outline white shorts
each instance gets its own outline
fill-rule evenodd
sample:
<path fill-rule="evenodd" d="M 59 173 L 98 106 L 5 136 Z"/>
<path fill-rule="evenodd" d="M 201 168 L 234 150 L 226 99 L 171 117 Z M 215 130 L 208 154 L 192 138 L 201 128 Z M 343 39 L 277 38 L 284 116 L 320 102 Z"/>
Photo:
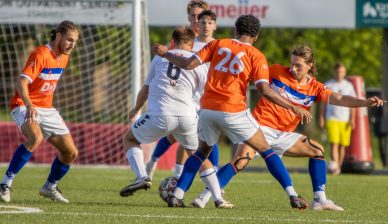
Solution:
<path fill-rule="evenodd" d="M 38 123 L 41 129 L 43 135 L 46 140 L 53 135 L 61 135 L 70 134 L 69 130 L 66 125 L 59 113 L 55 108 L 35 108 L 37 112 L 37 116 L 35 119 Z M 13 120 L 17 125 L 21 130 L 21 128 L 25 121 L 26 107 L 21 106 L 14 108 L 11 112 L 11 116 Z"/>
<path fill-rule="evenodd" d="M 285 132 L 281 131 L 265 126 L 259 126 L 262 131 L 264 135 L 267 142 L 276 153 L 281 157 L 284 153 L 286 151 L 294 145 L 303 135 L 293 132 Z"/>
<path fill-rule="evenodd" d="M 131 128 L 132 132 L 135 137 L 140 143 L 145 144 L 153 142 L 171 133 L 177 141 L 186 149 L 192 150 L 196 150 L 198 147 L 198 142 L 197 127 L 198 119 L 197 117 L 183 116 L 160 116 L 144 114 L 139 119 L 132 123 Z"/>
<path fill-rule="evenodd" d="M 233 143 L 237 143 L 245 141 L 251 138 L 257 131 L 260 126 L 257 122 L 252 116 L 249 110 L 244 111 L 236 113 L 229 113 L 225 112 L 202 109 L 199 112 L 198 136 L 200 140 L 206 142 L 210 146 L 211 146 L 217 143 L 221 132 L 221 130 L 228 136 Z"/>

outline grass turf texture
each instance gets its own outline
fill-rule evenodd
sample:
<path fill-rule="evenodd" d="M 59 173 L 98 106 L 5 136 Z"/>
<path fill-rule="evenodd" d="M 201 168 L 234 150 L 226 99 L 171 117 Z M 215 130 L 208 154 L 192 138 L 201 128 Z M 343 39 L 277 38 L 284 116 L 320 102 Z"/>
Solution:
<path fill-rule="evenodd" d="M 388 181 L 387 176 L 370 176 L 350 175 L 328 176 L 327 195 L 334 201 L 345 208 L 345 212 L 321 211 L 313 211 L 309 209 L 304 211 L 291 210 L 288 199 L 278 183 L 267 173 L 253 173 L 243 172 L 236 176 L 226 190 L 225 198 L 237 206 L 231 210 L 224 210 L 216 209 L 213 203 L 209 203 L 205 209 L 189 208 L 168 208 L 158 195 L 158 186 L 163 177 L 170 176 L 171 172 L 157 171 L 150 191 L 141 190 L 133 196 L 125 198 L 120 197 L 118 193 L 121 188 L 127 185 L 129 180 L 133 177 L 130 169 L 108 168 L 93 168 L 73 167 L 70 172 L 60 184 L 65 196 L 70 200 L 70 204 L 58 204 L 39 196 L 38 191 L 48 175 L 49 167 L 29 167 L 23 169 L 14 182 L 11 203 L 0 203 L 0 224 L 17 223 L 70 223 L 74 224 L 87 223 L 99 224 L 114 223 L 255 223 L 386 223 L 388 219 L 388 195 L 387 191 Z M 291 174 L 296 190 L 305 198 L 311 201 L 312 197 L 310 179 L 308 174 Z M 185 200 L 186 206 L 202 190 L 204 185 L 197 177 L 192 187 L 186 195 Z M 6 211 L 14 211 L 15 209 L 2 206 L 15 206 L 37 208 L 43 211 L 39 213 L 21 214 L 1 214 Z M 1 176 L 5 171 L 6 167 L 2 166 L 0 170 Z"/>

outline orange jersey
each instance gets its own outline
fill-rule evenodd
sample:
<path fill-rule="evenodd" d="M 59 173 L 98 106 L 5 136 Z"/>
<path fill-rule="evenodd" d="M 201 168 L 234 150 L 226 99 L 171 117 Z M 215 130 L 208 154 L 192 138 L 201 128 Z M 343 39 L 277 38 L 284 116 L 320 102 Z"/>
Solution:
<path fill-rule="evenodd" d="M 28 87 L 29 92 L 29 96 L 31 100 L 33 106 L 41 108 L 52 108 L 53 95 L 56 88 L 57 83 L 63 72 L 67 64 L 68 60 L 68 56 L 63 54 L 59 60 L 51 49 L 49 45 L 43 45 L 45 46 L 40 46 L 32 53 L 28 59 L 21 75 L 21 77 L 25 77 L 30 81 L 30 85 Z M 16 91 L 14 96 L 11 102 L 11 110 L 19 106 L 23 106 L 24 104 L 17 91 Z"/>
<path fill-rule="evenodd" d="M 246 98 L 246 92 L 250 81 L 256 82 L 261 81 L 268 81 L 269 75 L 267 62 L 266 58 L 258 49 L 247 43 L 244 43 L 234 39 L 222 39 L 209 42 L 206 46 L 196 53 L 196 57 L 203 63 L 210 62 L 211 64 L 209 69 L 207 81 L 204 93 L 201 99 L 201 109 L 206 109 L 233 113 L 243 111 L 247 109 Z"/>
<path fill-rule="evenodd" d="M 327 102 L 332 91 L 314 78 L 311 77 L 310 81 L 304 85 L 300 85 L 289 70 L 289 67 L 287 67 L 276 64 L 269 67 L 269 71 L 270 83 L 270 87 L 283 97 L 290 101 L 290 102 L 303 108 L 309 110 L 313 103 L 320 101 Z M 277 130 L 290 132 L 294 130 L 301 119 L 292 112 L 292 111 L 277 105 L 262 97 L 254 109 L 253 115 L 260 125 L 267 126 Z"/>

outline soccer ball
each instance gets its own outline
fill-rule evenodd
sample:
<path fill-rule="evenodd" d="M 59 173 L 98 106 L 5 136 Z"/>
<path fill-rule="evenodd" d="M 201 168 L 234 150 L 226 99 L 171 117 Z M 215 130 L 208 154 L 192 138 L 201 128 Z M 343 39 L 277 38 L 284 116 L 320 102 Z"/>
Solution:
<path fill-rule="evenodd" d="M 176 177 L 170 176 L 172 177 L 167 177 L 160 183 L 159 190 L 159 194 L 163 201 L 167 202 L 167 198 L 172 195 L 176 187 L 178 180 Z"/>

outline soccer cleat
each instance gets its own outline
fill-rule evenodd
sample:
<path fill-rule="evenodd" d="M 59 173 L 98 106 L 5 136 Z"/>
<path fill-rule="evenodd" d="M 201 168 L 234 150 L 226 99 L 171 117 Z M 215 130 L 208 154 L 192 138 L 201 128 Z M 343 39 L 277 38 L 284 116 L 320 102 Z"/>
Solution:
<path fill-rule="evenodd" d="M 296 208 L 297 209 L 302 210 L 306 209 L 309 205 L 308 201 L 307 201 L 300 196 L 290 196 L 290 203 L 292 207 L 292 208 Z"/>
<path fill-rule="evenodd" d="M 140 189 L 144 189 L 146 190 L 150 189 L 150 188 L 152 184 L 151 179 L 148 177 L 144 177 L 142 178 L 138 178 L 134 180 L 134 182 L 123 188 L 120 192 L 120 196 L 125 197 L 133 195 L 133 193 Z"/>
<path fill-rule="evenodd" d="M 314 199 L 311 205 L 311 209 L 314 210 L 328 210 L 339 211 L 343 211 L 345 210 L 341 207 L 335 204 L 333 201 L 329 200 L 321 201 L 318 199 Z"/>
<path fill-rule="evenodd" d="M 234 206 L 235 205 L 223 199 L 218 199 L 220 200 L 215 201 L 215 206 L 218 208 L 225 209 L 223 208 L 230 209 L 234 207 Z"/>
<path fill-rule="evenodd" d="M 205 208 L 207 202 L 202 198 L 200 197 L 196 198 L 191 202 L 191 204 L 192 206 L 198 208 Z"/>
<path fill-rule="evenodd" d="M 149 176 L 151 180 L 152 180 L 154 173 L 156 169 L 158 161 L 157 163 L 157 161 L 153 161 L 152 158 L 146 165 L 146 171 L 148 178 Z"/>
<path fill-rule="evenodd" d="M 9 201 L 10 203 L 10 187 L 6 184 L 0 184 L 0 197 L 3 201 L 8 203 Z"/>
<path fill-rule="evenodd" d="M 44 186 L 40 189 L 39 193 L 40 195 L 48 198 L 54 201 L 65 203 L 69 203 L 69 200 L 63 197 L 62 192 L 58 187 L 58 186 L 53 188 L 49 188 L 45 186 Z"/>
<path fill-rule="evenodd" d="M 183 199 L 180 199 L 176 198 L 173 194 L 171 197 L 170 195 L 167 199 L 168 207 L 185 207 L 185 205 L 183 201 Z"/>

